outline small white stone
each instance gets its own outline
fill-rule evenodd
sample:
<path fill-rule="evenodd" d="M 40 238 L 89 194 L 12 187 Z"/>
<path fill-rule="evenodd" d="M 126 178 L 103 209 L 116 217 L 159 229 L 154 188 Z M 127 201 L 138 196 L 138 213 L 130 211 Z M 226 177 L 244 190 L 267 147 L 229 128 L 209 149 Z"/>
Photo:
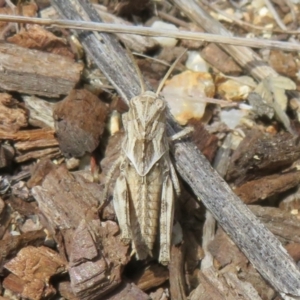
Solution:
<path fill-rule="evenodd" d="M 225 123 L 230 129 L 234 129 L 240 122 L 240 120 L 249 112 L 246 112 L 240 109 L 232 109 L 228 110 L 222 110 L 220 114 L 221 121 Z"/>
<path fill-rule="evenodd" d="M 177 43 L 177 39 L 173 38 L 165 37 L 152 37 L 162 46 L 172 47 L 175 46 Z M 156 29 L 176 30 L 178 30 L 178 29 L 175 25 L 168 23 L 160 21 L 156 21 L 152 24 L 151 28 Z"/>
<path fill-rule="evenodd" d="M 208 72 L 208 66 L 205 60 L 203 59 L 198 51 L 188 51 L 188 58 L 185 65 L 186 65 L 187 68 L 193 71 L 200 72 Z"/>
<path fill-rule="evenodd" d="M 263 17 L 267 16 L 269 12 L 268 8 L 264 6 L 264 7 L 261 8 L 258 13 L 259 16 Z"/>

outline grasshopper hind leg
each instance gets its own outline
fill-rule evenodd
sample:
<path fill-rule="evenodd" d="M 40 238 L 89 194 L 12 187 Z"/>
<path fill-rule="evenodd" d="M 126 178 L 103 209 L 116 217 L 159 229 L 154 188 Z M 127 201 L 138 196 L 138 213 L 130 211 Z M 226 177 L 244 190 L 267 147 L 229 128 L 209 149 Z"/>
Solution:
<path fill-rule="evenodd" d="M 129 197 L 127 182 L 125 176 L 121 170 L 121 173 L 119 177 L 116 182 L 114 193 L 113 204 L 114 202 L 114 207 L 119 224 L 121 231 L 121 237 L 123 242 L 127 244 L 131 242 L 130 216 Z"/>
<path fill-rule="evenodd" d="M 170 260 L 170 252 L 172 232 L 173 225 L 174 209 L 174 190 L 172 180 L 170 174 L 167 174 L 163 183 L 162 192 L 161 202 L 160 225 L 160 247 L 159 260 L 163 265 L 167 265 Z"/>

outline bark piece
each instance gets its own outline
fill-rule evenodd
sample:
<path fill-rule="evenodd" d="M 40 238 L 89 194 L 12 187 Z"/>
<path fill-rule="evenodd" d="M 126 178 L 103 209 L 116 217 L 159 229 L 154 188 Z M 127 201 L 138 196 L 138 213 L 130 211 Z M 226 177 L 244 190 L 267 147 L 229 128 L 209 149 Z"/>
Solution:
<path fill-rule="evenodd" d="M 42 230 L 37 230 L 39 231 L 30 232 L 17 236 L 9 236 L 8 238 L 0 240 L 0 271 L 2 271 L 3 266 L 6 261 L 7 260 L 16 253 L 23 247 L 27 246 L 28 245 L 33 245 L 37 246 L 42 245 L 46 237 L 46 233 Z"/>
<path fill-rule="evenodd" d="M 214 299 L 251 300 L 262 300 L 262 299 L 257 292 L 249 282 L 239 280 L 235 273 L 231 272 L 227 272 L 223 274 L 221 274 L 213 268 L 209 268 L 204 270 L 200 276 L 200 284 L 194 292 L 192 293 L 191 300 L 200 299 Z"/>
<path fill-rule="evenodd" d="M 287 76 L 291 78 L 296 79 L 296 74 L 298 71 L 298 67 L 294 57 L 292 53 L 285 53 L 282 51 L 275 50 L 271 50 L 268 62 L 269 62 L 270 66 L 276 70 L 280 75 Z"/>
<path fill-rule="evenodd" d="M 188 123 L 189 126 L 193 126 L 194 127 L 194 131 L 192 132 L 191 137 L 192 141 L 197 145 L 199 149 L 210 162 L 214 159 L 216 152 L 218 148 L 218 138 L 214 135 L 209 133 L 205 128 L 201 121 L 195 119 L 191 119 Z"/>
<path fill-rule="evenodd" d="M 184 273 L 184 261 L 183 246 L 175 246 L 173 245 L 171 249 L 171 261 L 169 265 L 170 279 L 169 277 L 170 285 L 170 290 L 171 298 L 174 299 L 182 300 L 186 299 L 186 285 Z"/>
<path fill-rule="evenodd" d="M 91 260 L 97 257 L 98 253 L 97 249 L 95 246 L 95 244 L 92 236 L 88 229 L 87 225 L 85 221 L 86 220 L 82 220 L 79 225 L 75 231 L 73 236 L 73 240 L 71 248 L 70 259 L 70 263 L 75 266 L 82 263 L 87 260 Z"/>
<path fill-rule="evenodd" d="M 151 299 L 152 300 L 167 300 L 169 299 L 168 294 L 163 288 L 160 288 L 158 289 L 154 292 L 150 293 L 149 295 Z"/>
<path fill-rule="evenodd" d="M 73 156 L 78 157 L 83 156 L 86 152 L 90 153 L 94 151 L 99 144 L 100 139 L 103 132 L 108 111 L 106 105 L 90 92 L 86 90 L 73 90 L 64 100 L 56 104 L 53 113 L 57 137 L 62 151 L 67 156 Z"/>
<path fill-rule="evenodd" d="M 32 17 L 36 16 L 36 13 L 38 8 L 36 4 L 37 3 L 27 3 L 25 4 L 26 5 L 22 4 L 22 14 L 23 16 Z M 16 12 L 12 7 L 4 6 L 6 7 L 1 7 L 0 12 L 1 14 L 10 15 L 15 15 L 16 13 Z M 0 29 L 2 30 L 7 24 L 7 22 L 0 22 Z"/>
<path fill-rule="evenodd" d="M 74 233 L 70 256 L 70 265 L 71 267 L 69 272 L 71 281 L 71 286 L 74 293 L 81 299 L 98 299 L 114 289 L 121 283 L 121 273 L 122 267 L 128 260 L 127 256 L 128 246 L 124 245 L 116 234 L 120 231 L 116 223 L 109 221 L 101 223 L 96 219 L 87 223 L 84 219 Z M 95 245 L 100 245 L 99 250 Z"/>
<path fill-rule="evenodd" d="M 31 151 L 27 153 L 19 155 L 15 158 L 15 160 L 18 164 L 19 163 L 31 160 L 43 158 L 47 158 L 49 159 L 56 158 L 62 155 L 61 154 L 60 150 L 56 147 L 52 147 L 54 148 L 50 148 L 39 150 Z"/>
<path fill-rule="evenodd" d="M 32 193 L 37 202 L 38 202 L 40 211 L 44 214 L 52 226 L 53 228 L 58 227 L 61 229 L 77 228 L 81 220 L 85 218 L 87 212 L 98 205 L 99 197 L 101 193 L 99 188 L 97 192 L 89 187 L 95 184 L 86 182 L 83 178 L 79 176 L 76 178 L 70 173 L 64 165 L 56 167 L 54 165 L 52 169 L 45 165 L 46 170 L 51 169 L 42 181 L 41 186 L 36 186 L 32 188 Z M 43 168 L 41 168 L 39 175 L 44 173 Z"/>
<path fill-rule="evenodd" d="M 26 95 L 22 95 L 22 98 L 24 102 L 26 107 L 29 111 L 30 112 L 29 117 L 29 124 L 36 127 L 42 127 L 40 128 L 49 127 L 53 129 L 54 129 L 54 126 L 53 111 L 55 103 L 54 103 L 49 100 L 45 100 L 41 98 L 32 95 L 30 96 Z"/>
<path fill-rule="evenodd" d="M 58 143 L 54 136 L 54 133 L 52 129 L 36 129 L 38 130 L 19 131 L 15 133 L 11 133 L 4 131 L 0 131 L 0 139 L 6 139 L 15 141 L 14 147 L 17 151 L 15 158 L 15 162 L 22 162 L 27 161 L 32 159 L 36 159 L 49 156 L 49 158 L 56 157 L 61 155 L 60 151 L 58 147 Z"/>
<path fill-rule="evenodd" d="M 228 286 L 233 287 L 233 290 L 238 290 L 243 284 L 238 282 L 241 280 L 246 283 L 243 289 L 246 289 L 246 291 L 240 293 L 248 294 L 246 293 L 247 289 L 250 294 L 254 295 L 253 298 L 249 296 L 244 299 L 257 299 L 257 294 L 252 290 L 254 286 L 260 296 L 264 299 L 273 299 L 274 293 L 273 289 L 263 279 L 254 268 L 248 265 L 248 260 L 244 255 L 237 247 L 223 230 L 220 227 L 217 231 L 215 238 L 208 246 L 210 252 L 216 261 L 217 261 L 218 267 L 222 270 L 218 271 L 213 271 L 213 267 L 204 271 L 208 271 L 209 277 L 210 279 L 213 274 L 213 279 L 216 272 L 220 272 L 229 284 Z M 251 284 L 252 286 L 248 287 L 247 288 L 247 284 Z M 233 284 L 229 283 L 233 279 Z M 208 274 L 204 272 L 206 276 Z M 273 297 L 269 297 L 270 294 Z"/>
<path fill-rule="evenodd" d="M 58 167 L 49 160 L 47 159 L 43 159 L 40 161 L 35 165 L 31 168 L 31 178 L 28 180 L 27 185 L 29 188 L 33 188 L 35 186 L 41 185 L 47 174 L 51 172 L 53 169 L 53 171 Z"/>
<path fill-rule="evenodd" d="M 184 271 L 186 283 L 186 291 L 189 292 L 198 286 L 199 282 L 199 277 L 198 277 L 200 270 L 199 265 L 203 266 L 204 250 L 201 246 L 201 242 L 199 239 L 200 236 L 196 233 L 203 231 L 200 229 L 196 232 L 189 230 L 184 230 L 184 248 L 185 252 L 184 263 Z"/>
<path fill-rule="evenodd" d="M 3 239 L 3 237 L 8 229 L 11 222 L 12 217 L 11 215 L 11 211 L 10 207 L 3 202 L 4 203 L 0 205 L 2 206 L 4 204 L 2 211 L 0 215 L 0 239 Z M 1 249 L 1 243 L 0 246 L 0 254 L 4 253 L 2 251 L 6 252 L 5 251 L 5 249 Z M 1 273 L 2 265 L 2 259 L 0 259 L 0 271 Z M 3 257 L 4 260 L 6 258 L 4 257 Z M 5 254 L 3 255 L 5 256 Z M 3 245 L 2 246 L 3 248 Z"/>
<path fill-rule="evenodd" d="M 4 281 L 4 287 L 14 292 L 19 293 L 24 297 L 34 300 L 53 295 L 55 291 L 49 283 L 49 279 L 54 275 L 64 272 L 66 267 L 66 262 L 60 258 L 57 253 L 49 248 L 42 246 L 37 248 L 32 246 L 27 246 L 19 251 L 16 257 L 15 257 L 3 266 L 20 279 L 24 284 L 21 293 L 19 292 L 20 287 L 17 287 L 15 291 L 12 282 Z"/>
<path fill-rule="evenodd" d="M 117 300 L 121 299 L 132 300 L 137 299 L 144 300 L 148 300 L 150 299 L 148 295 L 138 288 L 135 284 L 131 283 L 124 283 L 121 287 L 116 290 L 112 295 L 110 295 L 106 298 L 103 299 L 108 300 Z"/>
<path fill-rule="evenodd" d="M 35 207 L 35 203 L 30 203 L 33 199 L 30 192 L 29 188 L 27 186 L 25 181 L 21 180 L 19 180 L 19 181 L 11 186 L 13 199 L 17 199 L 19 201 L 23 201 L 21 202 L 26 203 L 25 205 L 29 204 L 28 203 L 32 204 L 32 207 Z M 29 171 L 27 171 L 28 176 L 26 177 L 29 177 Z M 23 179 L 22 177 L 21 179 Z"/>
<path fill-rule="evenodd" d="M 20 230 L 23 233 L 30 232 L 42 229 L 43 228 L 42 224 L 40 224 L 39 220 L 32 221 L 34 220 L 31 219 L 27 219 L 21 227 Z"/>
<path fill-rule="evenodd" d="M 205 48 L 201 50 L 201 56 L 211 65 L 221 72 L 227 75 L 235 76 L 239 76 L 242 72 L 242 70 L 240 66 L 225 52 L 215 44 L 213 43 L 209 43 Z"/>
<path fill-rule="evenodd" d="M 144 291 L 148 291 L 148 290 L 161 285 L 168 280 L 169 276 L 169 273 L 167 269 L 163 266 L 159 264 L 151 264 L 150 266 L 145 269 L 139 274 L 137 278 L 134 279 L 134 283 L 135 283 L 137 287 Z"/>
<path fill-rule="evenodd" d="M 28 125 L 28 120 L 27 122 L 28 117 L 26 111 L 22 108 L 20 103 L 16 100 L 9 94 L 5 93 L 0 93 L 0 120 L 1 118 L 0 130 L 2 130 L 10 132 L 17 132 L 20 128 L 25 127 Z M 0 87 L 1 85 L 1 80 L 0 82 Z"/>
<path fill-rule="evenodd" d="M 263 207 L 255 205 L 248 206 L 254 214 L 264 223 L 269 230 L 281 240 L 284 244 L 293 242 L 294 243 L 300 243 L 300 233 L 299 229 L 300 225 L 300 222 L 297 216 L 293 216 L 291 213 L 283 211 L 281 209 L 273 207 Z"/>
<path fill-rule="evenodd" d="M 285 247 L 288 252 L 291 256 L 296 262 L 299 262 L 300 258 L 300 243 L 291 243 L 285 246 Z"/>
<path fill-rule="evenodd" d="M 57 146 L 58 144 L 58 142 L 54 137 L 49 139 L 47 138 L 42 138 L 38 140 L 30 141 L 21 141 L 14 144 L 15 148 L 19 151 L 24 151 L 31 150 L 37 148 L 43 148 Z"/>
<path fill-rule="evenodd" d="M 68 94 L 74 87 L 80 78 L 80 74 L 83 68 L 81 64 L 75 63 L 72 59 L 55 54 L 47 53 L 35 50 L 31 50 L 7 43 L 1 42 L 0 45 L 0 63 L 2 66 L 0 73 L 1 78 L 0 83 L 0 89 L 11 91 L 16 91 L 20 93 L 30 94 L 44 96 L 53 98 Z M 24 74 L 26 74 L 26 80 L 24 80 Z"/>
<path fill-rule="evenodd" d="M 48 52 L 72 58 L 74 58 L 74 54 L 72 52 L 69 48 L 65 40 L 56 36 L 42 27 L 38 25 L 27 25 L 25 30 L 23 30 L 16 34 L 8 38 L 7 37 L 7 41 L 16 45 L 26 48 L 30 49 L 34 49 Z"/>
<path fill-rule="evenodd" d="M 226 299 L 231 300 L 235 300 L 237 299 L 234 292 L 230 289 L 223 277 L 218 275 L 213 269 L 206 269 L 206 271 L 199 274 L 200 283 L 198 287 L 190 294 L 189 299 L 194 300 L 221 300 Z"/>
<path fill-rule="evenodd" d="M 264 200 L 269 197 L 281 193 L 290 189 L 296 186 L 300 183 L 300 172 L 288 172 L 290 173 L 276 174 L 270 176 L 266 176 L 260 179 L 249 181 L 235 189 L 234 192 L 245 202 L 243 203 L 249 204 L 255 202 L 259 200 Z"/>
<path fill-rule="evenodd" d="M 4 280 L 3 282 L 3 286 L 11 292 L 9 293 L 22 294 L 27 283 L 17 276 L 13 274 L 9 274 Z M 38 291 L 36 291 L 36 294 L 38 294 Z"/>
<path fill-rule="evenodd" d="M 8 144 L 0 144 L 0 168 L 10 167 L 14 157 L 15 153 L 15 152 L 14 148 L 7 143 Z"/>
<path fill-rule="evenodd" d="M 289 166 L 300 157 L 300 146 L 298 138 L 286 132 L 273 135 L 256 130 L 251 130 L 246 136 L 232 155 L 227 175 L 226 176 L 227 180 L 233 181 L 237 184 L 240 184 L 246 180 L 249 180 L 273 173 L 281 169 Z"/>
<path fill-rule="evenodd" d="M 27 202 L 23 200 L 18 197 L 12 196 L 6 201 L 8 205 L 12 207 L 13 210 L 18 212 L 19 214 L 24 216 L 29 217 L 36 214 L 37 212 L 37 203 L 33 201 L 31 202 Z M 25 199 L 28 200 L 28 199 L 29 198 Z"/>
<path fill-rule="evenodd" d="M 3 140 L 12 140 L 16 142 L 17 141 L 32 141 L 45 140 L 54 139 L 54 130 L 52 129 L 46 129 L 26 130 L 22 130 L 15 133 L 7 132 L 3 130 L 0 129 L 0 139 Z"/>
<path fill-rule="evenodd" d="M 80 299 L 76 297 L 71 288 L 71 285 L 69 281 L 60 281 L 58 285 L 58 290 L 61 296 L 65 298 L 65 299 L 72 300 L 78 300 Z"/>
<path fill-rule="evenodd" d="M 119 229 L 116 223 L 109 221 L 101 223 L 97 216 L 97 208 L 101 191 L 97 184 L 87 182 L 84 178 L 79 175 L 74 175 L 70 174 L 64 164 L 58 167 L 44 161 L 37 169 L 30 183 L 31 185 L 35 183 L 41 185 L 32 187 L 32 192 L 39 205 L 41 212 L 47 219 L 51 228 L 60 228 L 68 256 L 70 259 L 70 275 L 72 291 L 81 299 L 97 299 L 106 294 L 120 284 L 121 280 L 121 271 L 129 258 L 127 254 L 128 246 L 123 245 L 118 234 Z"/>
<path fill-rule="evenodd" d="M 230 264 L 234 266 L 235 267 L 241 268 L 245 268 L 247 265 L 248 261 L 246 257 L 244 255 L 232 242 L 225 232 L 219 228 L 217 231 L 215 238 L 208 246 L 208 249 L 212 255 L 218 262 L 219 266 L 222 268 Z M 227 249 L 224 252 L 223 249 Z"/>
<path fill-rule="evenodd" d="M 0 215 L 1 215 L 5 207 L 5 204 L 1 197 L 0 198 Z"/>

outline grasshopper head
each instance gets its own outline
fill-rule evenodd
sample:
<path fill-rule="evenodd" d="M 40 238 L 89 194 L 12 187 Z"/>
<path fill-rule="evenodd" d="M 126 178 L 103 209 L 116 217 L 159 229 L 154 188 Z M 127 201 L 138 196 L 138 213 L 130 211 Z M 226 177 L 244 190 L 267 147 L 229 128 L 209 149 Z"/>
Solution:
<path fill-rule="evenodd" d="M 154 121 L 160 121 L 163 116 L 164 119 L 165 115 L 164 113 L 166 106 L 166 104 L 164 100 L 156 95 L 155 93 L 150 91 L 146 91 L 140 95 L 133 98 L 130 102 L 130 109 L 134 116 L 145 129 L 149 125 L 153 124 Z"/>

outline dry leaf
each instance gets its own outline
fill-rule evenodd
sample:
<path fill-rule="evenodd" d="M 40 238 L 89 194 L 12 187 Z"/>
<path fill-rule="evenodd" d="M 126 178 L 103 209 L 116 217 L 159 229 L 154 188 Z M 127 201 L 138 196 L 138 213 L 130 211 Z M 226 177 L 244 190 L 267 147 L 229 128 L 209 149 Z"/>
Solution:
<path fill-rule="evenodd" d="M 257 88 L 253 91 L 257 93 L 269 104 L 276 102 L 283 111 L 285 111 L 287 106 L 287 98 L 285 92 L 287 90 L 295 90 L 296 88 L 296 84 L 290 79 L 286 77 L 280 76 L 274 77 L 270 76 L 261 81 L 257 87 Z"/>

